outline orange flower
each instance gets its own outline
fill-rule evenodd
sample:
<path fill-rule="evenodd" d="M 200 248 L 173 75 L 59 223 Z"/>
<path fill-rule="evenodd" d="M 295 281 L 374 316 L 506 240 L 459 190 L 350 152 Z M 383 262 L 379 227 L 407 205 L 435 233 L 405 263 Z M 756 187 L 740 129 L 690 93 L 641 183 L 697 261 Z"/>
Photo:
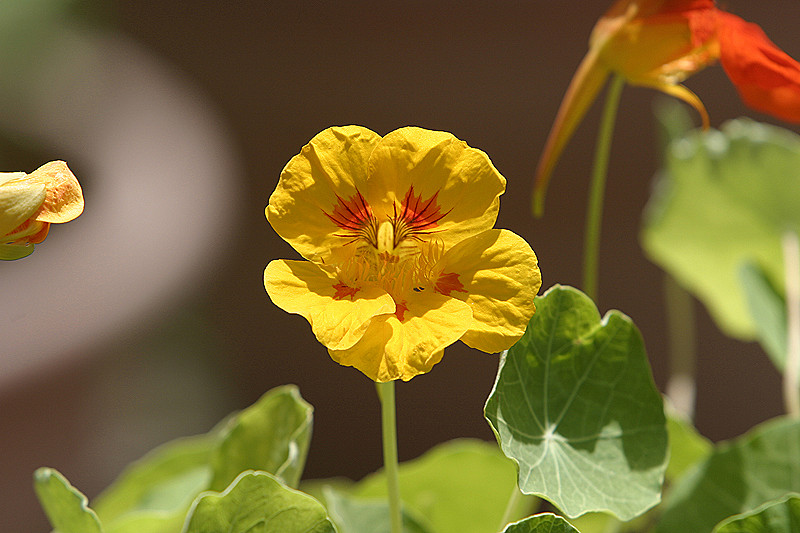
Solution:
<path fill-rule="evenodd" d="M 552 171 L 566 144 L 610 74 L 615 73 L 632 85 L 650 87 L 679 98 L 692 106 L 700 113 L 705 128 L 709 125 L 708 115 L 700 99 L 680 83 L 692 74 L 719 60 L 745 103 L 753 108 L 790 122 L 800 122 L 800 64 L 774 45 L 757 25 L 748 23 L 736 16 L 719 10 L 712 0 L 618 0 L 597 22 L 590 37 L 590 48 L 570 83 L 549 136 L 536 173 L 534 193 L 534 212 L 541 215 L 545 191 Z"/>
<path fill-rule="evenodd" d="M 30 174 L 20 172 L 0 173 L 0 259 L 5 260 L 19 259 L 32 253 L 34 245 L 43 241 L 47 235 L 51 223 L 63 223 L 74 219 L 82 213 L 84 206 L 81 186 L 64 161 L 52 161 L 42 166 Z"/>

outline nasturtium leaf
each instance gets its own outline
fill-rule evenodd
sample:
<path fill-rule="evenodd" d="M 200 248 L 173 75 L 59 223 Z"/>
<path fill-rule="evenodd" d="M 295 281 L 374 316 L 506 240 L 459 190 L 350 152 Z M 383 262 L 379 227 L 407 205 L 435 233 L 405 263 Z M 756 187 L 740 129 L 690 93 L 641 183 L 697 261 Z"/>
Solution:
<path fill-rule="evenodd" d="M 708 456 L 713 451 L 713 443 L 698 433 L 695 427 L 684 417 L 672 408 L 667 407 L 667 425 L 670 448 L 670 457 L 666 472 L 666 479 L 670 482 L 675 482 L 693 466 Z"/>
<path fill-rule="evenodd" d="M 217 442 L 216 434 L 209 434 L 174 440 L 155 449 L 130 466 L 102 493 L 93 502 L 93 507 L 105 525 L 106 533 L 172 533 L 180 530 L 191 503 L 198 494 L 208 488 L 211 477 L 210 459 Z"/>
<path fill-rule="evenodd" d="M 38 468 L 34 475 L 34 487 L 38 498 L 53 528 L 59 533 L 102 533 L 103 529 L 100 521 L 94 511 L 89 507 L 87 498 L 70 484 L 63 475 L 51 468 Z"/>
<path fill-rule="evenodd" d="M 751 512 L 734 516 L 718 524 L 712 533 L 797 533 L 800 529 L 800 495 L 792 494 L 764 505 Z"/>
<path fill-rule="evenodd" d="M 454 440 L 439 445 L 418 458 L 401 464 L 399 474 L 400 493 L 405 506 L 416 516 L 423 517 L 434 533 L 483 533 L 497 530 L 515 488 L 515 471 L 513 463 L 503 456 L 496 444 L 474 440 Z M 386 479 L 382 471 L 365 478 L 353 487 L 351 493 L 354 497 L 365 498 L 387 497 Z M 511 518 L 515 520 L 526 515 L 531 503 L 530 498 L 522 498 Z"/>
<path fill-rule="evenodd" d="M 312 497 L 283 485 L 277 477 L 265 472 L 246 471 L 239 475 L 223 493 L 205 493 L 199 496 L 188 516 L 183 533 L 335 533 L 336 529 L 328 517 L 325 508 Z"/>
<path fill-rule="evenodd" d="M 250 469 L 270 472 L 291 487 L 296 487 L 302 473 L 310 441 L 313 408 L 301 398 L 296 386 L 284 386 L 273 389 L 265 394 L 254 404 L 232 418 L 226 428 L 222 429 L 221 441 L 211 461 L 214 473 L 210 489 L 219 491 L 228 486 L 242 471 Z"/>
<path fill-rule="evenodd" d="M 695 131 L 673 140 L 668 146 L 665 168 L 647 208 L 642 234 L 642 244 L 648 256 L 703 302 L 721 329 L 729 335 L 748 340 L 755 338 L 756 329 L 748 309 L 740 277 L 740 268 L 747 262 L 758 264 L 773 285 L 782 290 L 782 265 L 781 236 L 786 230 L 797 231 L 800 227 L 800 137 L 787 130 L 742 118 L 725 123 L 721 130 Z"/>
<path fill-rule="evenodd" d="M 324 500 L 330 517 L 337 527 L 339 533 L 391 533 L 391 525 L 389 505 L 386 498 L 376 499 L 363 499 L 357 498 L 328 486 L 324 493 Z M 404 509 L 403 516 L 403 533 L 432 533 L 429 529 L 422 525 L 422 520 L 411 516 L 408 511 Z"/>
<path fill-rule="evenodd" d="M 787 418 L 778 418 L 758 426 L 743 436 L 733 441 L 719 444 L 714 452 L 673 486 L 664 504 L 664 510 L 657 528 L 657 533 L 708 533 L 720 521 L 732 515 L 750 511 L 770 500 L 782 497 L 791 492 L 800 492 L 800 421 Z"/>
<path fill-rule="evenodd" d="M 667 432 L 662 399 L 655 387 L 640 333 L 629 318 L 616 311 L 609 312 L 602 320 L 593 302 L 577 289 L 555 286 L 536 299 L 537 311 L 520 341 L 502 356 L 495 386 L 486 404 L 485 413 L 505 454 L 517 463 L 519 488 L 524 492 L 547 498 L 571 518 L 592 511 L 607 511 L 626 521 L 637 516 L 658 503 L 667 460 Z"/>
<path fill-rule="evenodd" d="M 503 530 L 503 533 L 581 533 L 562 517 L 549 513 L 544 513 L 535 515 L 509 525 Z"/>
<path fill-rule="evenodd" d="M 93 507 L 105 524 L 110 524 L 124 514 L 133 512 L 156 511 L 161 512 L 182 509 L 184 517 L 190 504 L 199 493 L 207 489 L 211 476 L 209 461 L 216 442 L 211 434 L 173 440 L 157 448 L 126 468 L 116 481 L 111 485 L 93 501 Z"/>
<path fill-rule="evenodd" d="M 783 296 L 770 282 L 766 274 L 757 264 L 750 262 L 745 262 L 740 269 L 740 278 L 751 318 L 754 324 L 757 339 L 776 367 L 783 373 L 787 352 L 787 329 L 786 304 Z"/>

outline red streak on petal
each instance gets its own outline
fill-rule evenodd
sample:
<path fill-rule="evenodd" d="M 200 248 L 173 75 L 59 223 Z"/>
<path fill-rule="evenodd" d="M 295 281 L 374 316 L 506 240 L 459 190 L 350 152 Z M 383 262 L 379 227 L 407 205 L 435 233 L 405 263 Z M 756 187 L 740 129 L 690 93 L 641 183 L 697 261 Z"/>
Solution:
<path fill-rule="evenodd" d="M 407 192 L 403 200 L 400 212 L 395 214 L 396 217 L 404 222 L 414 233 L 423 232 L 437 226 L 439 221 L 448 213 L 441 213 L 441 206 L 437 203 L 438 191 L 427 200 L 423 200 L 421 195 L 415 195 L 413 184 Z"/>
<path fill-rule="evenodd" d="M 404 319 L 404 315 L 408 308 L 405 301 L 401 301 L 396 303 L 396 309 L 395 314 L 398 319 L 402 322 Z"/>
<path fill-rule="evenodd" d="M 453 291 L 466 293 L 468 292 L 460 281 L 457 273 L 442 273 L 437 280 L 435 284 L 435 290 L 443 295 L 450 296 Z"/>
<path fill-rule="evenodd" d="M 356 294 L 360 289 L 358 288 L 348 286 L 340 282 L 332 286 L 336 291 L 333 297 L 336 300 L 342 300 L 345 298 L 349 297 L 352 302 Z"/>
<path fill-rule="evenodd" d="M 337 235 L 354 239 L 361 237 L 369 238 L 370 233 L 369 229 L 374 224 L 375 218 L 371 208 L 360 192 L 357 191 L 355 195 L 346 200 L 337 195 L 337 203 L 333 208 L 332 213 L 323 211 L 326 216 L 335 224 L 345 232 Z"/>

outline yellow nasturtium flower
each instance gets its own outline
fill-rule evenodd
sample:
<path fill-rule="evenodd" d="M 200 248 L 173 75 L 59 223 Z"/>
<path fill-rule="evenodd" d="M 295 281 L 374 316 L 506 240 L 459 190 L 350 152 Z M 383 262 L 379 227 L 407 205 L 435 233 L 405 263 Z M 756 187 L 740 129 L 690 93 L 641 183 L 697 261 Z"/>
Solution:
<path fill-rule="evenodd" d="M 10 172 L 0 173 L 0 259 L 5 260 L 19 259 L 33 252 L 34 245 L 43 241 L 47 235 L 51 223 L 64 223 L 72 220 L 82 213 L 84 204 L 81 187 L 73 174 L 63 161 L 52 161 L 42 166 L 30 174 L 22 172 Z"/>
<path fill-rule="evenodd" d="M 383 137 L 361 126 L 332 127 L 315 136 L 286 166 L 266 209 L 266 217 L 276 232 L 308 261 L 273 260 L 265 270 L 265 287 L 273 302 L 285 311 L 302 315 L 336 362 L 355 367 L 374 381 L 408 380 L 431 369 L 442 357 L 444 348 L 458 340 L 490 354 L 509 348 L 522 334 L 534 311 L 533 299 L 542 284 L 536 257 L 530 246 L 514 232 L 493 228 L 506 182 L 485 154 L 447 133 L 411 127 L 398 129 Z"/>

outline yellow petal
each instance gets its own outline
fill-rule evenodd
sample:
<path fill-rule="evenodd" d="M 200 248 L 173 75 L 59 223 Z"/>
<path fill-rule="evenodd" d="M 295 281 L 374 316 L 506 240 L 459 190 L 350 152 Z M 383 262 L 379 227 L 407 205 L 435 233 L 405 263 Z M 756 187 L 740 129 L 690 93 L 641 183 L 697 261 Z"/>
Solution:
<path fill-rule="evenodd" d="M 451 296 L 464 300 L 472 309 L 472 319 L 469 329 L 461 339 L 465 344 L 488 353 L 495 353 L 509 348 L 522 336 L 535 310 L 534 299 L 541 285 L 541 276 L 535 254 L 526 241 L 511 231 L 494 229 L 464 241 L 445 253 L 442 259 L 444 266 L 443 273 L 453 272 L 458 274 L 458 280 L 463 286 L 464 291 L 452 291 Z"/>
<path fill-rule="evenodd" d="M 269 201 L 266 211 L 266 217 L 277 233 L 288 242 L 304 257 L 311 259 L 323 258 L 330 249 L 341 245 L 347 241 L 334 235 L 343 231 L 329 218 L 341 199 L 346 202 L 365 187 L 367 174 L 367 160 L 381 138 L 370 130 L 357 126 L 328 128 L 317 135 L 302 149 L 301 153 L 292 158 L 283 170 L 278 184 Z"/>
<path fill-rule="evenodd" d="M 403 321 L 399 320 L 396 315 L 386 315 L 374 318 L 361 340 L 348 350 L 329 350 L 331 357 L 340 364 L 355 367 L 374 381 L 383 382 L 399 379 L 407 381 L 417 375 L 428 372 L 442 357 L 444 348 L 458 340 L 466 330 L 471 319 L 471 310 L 464 302 L 438 294 L 428 292 L 409 295 L 409 300 L 404 303 Z"/>
<path fill-rule="evenodd" d="M 373 316 L 394 312 L 395 308 L 392 298 L 382 290 L 374 287 L 356 288 L 346 291 L 336 278 L 312 262 L 275 260 L 269 263 L 264 274 L 265 287 L 272 301 L 283 310 L 303 316 L 310 324 L 315 335 L 322 344 L 331 349 L 346 349 L 351 347 L 362 338 Z"/>
<path fill-rule="evenodd" d="M 46 198 L 45 183 L 41 178 L 36 176 L 27 176 L 21 172 L 0 174 L 0 240 L 35 214 Z"/>
<path fill-rule="evenodd" d="M 444 215 L 433 229 L 447 246 L 492 227 L 496 219 L 499 206 L 499 196 L 505 191 L 506 181 L 493 165 L 485 153 L 469 146 L 449 133 L 434 131 L 413 127 L 405 127 L 387 134 L 372 153 L 369 162 L 369 180 L 364 195 L 380 218 L 391 217 L 396 206 L 400 206 L 413 185 L 413 194 L 424 203 L 434 198 Z"/>
<path fill-rule="evenodd" d="M 37 221 L 52 223 L 63 223 L 73 220 L 83 212 L 84 206 L 84 201 L 80 184 L 64 161 L 52 161 L 42 166 L 33 172 L 30 176 L 39 177 L 44 181 L 46 189 L 46 197 L 35 217 Z"/>

